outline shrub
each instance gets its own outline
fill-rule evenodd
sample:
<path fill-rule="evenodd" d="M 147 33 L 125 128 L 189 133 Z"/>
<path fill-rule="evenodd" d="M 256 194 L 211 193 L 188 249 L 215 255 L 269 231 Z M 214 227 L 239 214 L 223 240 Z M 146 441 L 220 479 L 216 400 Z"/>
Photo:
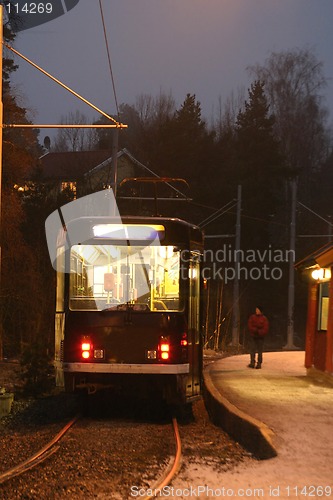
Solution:
<path fill-rule="evenodd" d="M 51 391 L 54 386 L 54 369 L 51 358 L 47 353 L 46 348 L 39 343 L 35 343 L 27 348 L 23 353 L 21 360 L 21 377 L 24 382 L 24 390 L 27 394 L 35 396 L 35 397 L 47 394 Z"/>

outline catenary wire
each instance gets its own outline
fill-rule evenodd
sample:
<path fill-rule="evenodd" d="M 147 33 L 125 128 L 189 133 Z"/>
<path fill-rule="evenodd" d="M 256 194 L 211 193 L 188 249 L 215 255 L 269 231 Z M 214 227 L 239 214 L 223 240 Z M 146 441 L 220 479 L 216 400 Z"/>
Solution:
<path fill-rule="evenodd" d="M 108 40 L 106 30 L 104 15 L 103 10 L 102 0 L 99 0 L 99 2 L 101 17 L 102 22 L 105 41 L 107 53 L 109 67 L 112 85 L 115 102 L 117 114 L 118 119 L 119 117 L 119 109 L 117 95 L 115 84 L 115 80 L 114 78 L 112 66 L 110 53 Z"/>

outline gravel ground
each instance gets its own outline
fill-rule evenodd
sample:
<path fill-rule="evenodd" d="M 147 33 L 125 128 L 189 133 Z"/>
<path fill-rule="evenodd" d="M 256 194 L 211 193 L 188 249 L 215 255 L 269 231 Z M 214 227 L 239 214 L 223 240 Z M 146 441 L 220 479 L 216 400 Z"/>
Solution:
<path fill-rule="evenodd" d="M 88 499 L 93 498 L 123 500 L 133 497 L 131 487 L 148 489 L 162 473 L 169 462 L 169 457 L 174 454 L 173 432 L 167 416 L 155 415 L 152 419 L 148 406 L 146 411 L 131 418 L 132 412 L 125 404 L 119 412 L 109 407 L 107 412 L 80 419 L 74 428 L 70 429 L 61 442 L 59 450 L 38 467 L 0 485 L 0 499 L 12 500 L 29 499 Z M 0 473 L 29 457 L 47 443 L 78 410 L 78 399 L 64 394 L 59 394 L 43 399 L 30 399 L 16 398 L 10 415 L 0 419 L 0 449 L 8 451 L 0 454 Z M 179 476 L 188 478 L 188 471 L 198 470 L 201 466 L 220 473 L 230 469 L 244 460 L 249 460 L 249 454 L 220 429 L 211 425 L 202 400 L 193 405 L 193 418 L 187 422 L 181 422 L 179 430 L 182 442 L 182 465 Z M 8 374 L 4 376 L 4 372 L 14 368 L 8 364 L 0 363 L 0 386 L 5 385 L 7 391 L 15 386 L 16 381 L 8 382 Z"/>

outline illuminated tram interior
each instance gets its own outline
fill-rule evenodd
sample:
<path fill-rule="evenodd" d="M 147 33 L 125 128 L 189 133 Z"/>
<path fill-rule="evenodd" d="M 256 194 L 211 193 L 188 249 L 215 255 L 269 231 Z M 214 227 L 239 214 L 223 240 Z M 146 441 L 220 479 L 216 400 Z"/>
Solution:
<path fill-rule="evenodd" d="M 177 311 L 182 309 L 179 293 L 180 251 L 172 246 L 132 246 L 108 244 L 85 244 L 71 246 L 69 304 L 71 310 L 123 310 L 130 306 L 135 311 Z"/>

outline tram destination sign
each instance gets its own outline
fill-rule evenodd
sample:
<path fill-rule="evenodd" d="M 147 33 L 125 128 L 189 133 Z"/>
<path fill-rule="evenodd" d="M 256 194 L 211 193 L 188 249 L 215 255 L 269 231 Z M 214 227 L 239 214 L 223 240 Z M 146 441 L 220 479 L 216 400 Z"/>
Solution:
<path fill-rule="evenodd" d="M 54 0 L 30 2 L 23 0 L 0 0 L 0 4 L 4 5 L 4 24 L 8 23 L 13 31 L 17 32 L 25 30 L 44 24 L 57 18 L 65 14 L 77 6 L 80 0 Z"/>

